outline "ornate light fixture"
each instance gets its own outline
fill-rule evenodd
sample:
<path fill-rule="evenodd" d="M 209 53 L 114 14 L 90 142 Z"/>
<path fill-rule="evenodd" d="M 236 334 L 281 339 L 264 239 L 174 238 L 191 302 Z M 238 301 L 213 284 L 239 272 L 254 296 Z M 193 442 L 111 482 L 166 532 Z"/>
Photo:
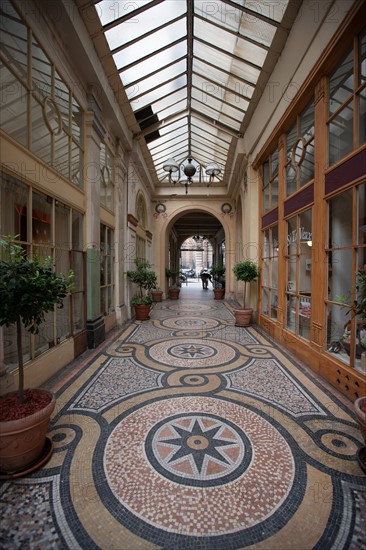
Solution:
<path fill-rule="evenodd" d="M 186 161 L 180 165 L 174 158 L 169 158 L 163 165 L 163 169 L 167 172 L 169 172 L 169 183 L 180 183 L 185 186 L 186 194 L 188 193 L 188 186 L 193 183 L 193 177 L 196 173 L 201 168 L 199 164 L 195 165 L 193 164 L 191 155 L 189 156 Z M 219 166 L 216 162 L 212 162 L 207 165 L 205 172 L 209 177 L 208 186 L 212 182 L 214 178 L 218 176 L 222 172 Z M 171 174 L 182 171 L 186 177 L 181 179 L 179 175 L 175 180 Z"/>

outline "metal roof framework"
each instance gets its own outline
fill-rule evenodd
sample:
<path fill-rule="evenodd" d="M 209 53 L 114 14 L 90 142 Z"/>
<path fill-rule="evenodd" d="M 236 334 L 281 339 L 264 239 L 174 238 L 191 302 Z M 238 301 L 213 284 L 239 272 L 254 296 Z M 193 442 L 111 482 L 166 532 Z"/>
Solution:
<path fill-rule="evenodd" d="M 115 70 L 112 77 L 119 76 L 134 115 L 130 123 L 135 136 L 140 138 L 145 158 L 154 171 L 154 185 L 167 185 L 168 174 L 163 169 L 164 161 L 172 157 L 181 165 L 191 157 L 198 170 L 192 181 L 203 185 L 209 182 L 204 170 L 209 162 L 216 161 L 222 171 L 216 183 L 227 183 L 237 143 L 242 136 L 286 41 L 287 36 L 299 9 L 299 3 L 286 0 L 237 0 L 216 0 L 212 3 L 205 0 L 141 0 L 132 2 L 128 0 L 98 0 L 93 2 L 100 21 L 99 34 L 103 33 L 109 48 L 108 56 L 113 58 Z"/>

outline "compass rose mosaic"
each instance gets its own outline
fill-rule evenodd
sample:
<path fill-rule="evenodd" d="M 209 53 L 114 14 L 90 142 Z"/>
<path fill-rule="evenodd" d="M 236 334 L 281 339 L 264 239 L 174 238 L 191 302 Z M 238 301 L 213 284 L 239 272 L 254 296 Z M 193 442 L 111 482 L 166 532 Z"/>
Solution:
<path fill-rule="evenodd" d="M 161 473 L 168 478 L 179 482 L 183 480 L 185 484 L 191 484 L 196 485 L 198 480 L 205 482 L 205 485 L 216 485 L 233 479 L 242 473 L 250 463 L 252 452 L 250 443 L 243 431 L 229 422 L 210 415 L 183 415 L 170 420 L 161 422 L 151 431 L 146 440 L 147 453 L 153 466 Z M 153 452 L 149 452 L 150 447 Z"/>
<path fill-rule="evenodd" d="M 158 361 L 171 366 L 183 368 L 195 368 L 214 367 L 235 359 L 237 354 L 236 350 L 228 344 L 211 340 L 206 340 L 205 339 L 172 339 L 168 341 L 161 342 L 152 346 L 149 351 L 150 356 L 153 360 Z"/>

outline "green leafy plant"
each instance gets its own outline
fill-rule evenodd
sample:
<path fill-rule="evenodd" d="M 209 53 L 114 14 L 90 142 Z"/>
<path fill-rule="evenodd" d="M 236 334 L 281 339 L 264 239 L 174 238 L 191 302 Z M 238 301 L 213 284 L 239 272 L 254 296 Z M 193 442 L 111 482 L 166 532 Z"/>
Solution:
<path fill-rule="evenodd" d="M 23 403 L 24 389 L 24 367 L 23 360 L 21 330 L 22 324 L 27 331 L 33 334 L 38 334 L 40 325 L 45 321 L 45 314 L 57 308 L 63 308 L 63 300 L 73 288 L 73 280 L 74 274 L 72 270 L 65 274 L 55 275 L 52 257 L 42 258 L 36 256 L 28 259 L 25 249 L 20 245 L 16 243 L 14 234 L 0 239 L 0 326 L 16 324 L 18 362 L 19 372 L 18 399 L 19 406 Z"/>
<path fill-rule="evenodd" d="M 221 263 L 211 268 L 211 274 L 213 278 L 215 288 L 220 288 L 224 287 L 225 275 L 225 273 L 226 269 L 224 264 L 222 263 Z"/>
<path fill-rule="evenodd" d="M 150 304 L 152 303 L 151 290 L 157 287 L 157 277 L 154 271 L 152 271 L 152 265 L 147 260 L 136 258 L 135 261 L 136 270 L 127 270 L 126 274 L 132 282 L 138 286 L 138 294 L 132 298 L 131 303 L 133 305 L 139 305 Z"/>
<path fill-rule="evenodd" d="M 238 263 L 234 265 L 233 270 L 235 276 L 238 281 L 244 281 L 244 304 L 243 306 L 246 310 L 246 289 L 247 283 L 254 281 L 259 277 L 260 271 L 258 266 L 254 262 L 247 260 Z"/>
<path fill-rule="evenodd" d="M 177 285 L 176 281 L 177 277 L 179 274 L 179 270 L 169 269 L 171 268 L 166 268 L 165 273 L 166 271 L 166 277 L 168 278 L 169 282 L 169 286 L 173 286 L 173 287 Z"/>

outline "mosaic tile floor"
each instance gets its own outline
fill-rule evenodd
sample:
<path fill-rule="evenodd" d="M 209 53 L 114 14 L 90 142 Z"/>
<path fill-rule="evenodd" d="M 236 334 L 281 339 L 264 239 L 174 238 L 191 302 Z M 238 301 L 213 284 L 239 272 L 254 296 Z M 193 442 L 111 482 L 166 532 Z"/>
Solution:
<path fill-rule="evenodd" d="M 184 550 L 221 550 L 247 548 L 266 550 L 350 549 L 359 550 L 366 548 L 366 477 L 357 465 L 356 452 L 363 442 L 349 402 L 253 327 L 246 329 L 235 327 L 231 309 L 198 286 L 194 288 L 183 288 L 178 301 L 168 300 L 154 306 L 150 321 L 131 323 L 97 350 L 89 351 L 48 385 L 57 393 L 58 403 L 49 435 L 54 445 L 54 455 L 44 467 L 28 477 L 2 482 L 0 547 L 8 549 L 70 549 L 141 550 L 157 548 Z"/>

